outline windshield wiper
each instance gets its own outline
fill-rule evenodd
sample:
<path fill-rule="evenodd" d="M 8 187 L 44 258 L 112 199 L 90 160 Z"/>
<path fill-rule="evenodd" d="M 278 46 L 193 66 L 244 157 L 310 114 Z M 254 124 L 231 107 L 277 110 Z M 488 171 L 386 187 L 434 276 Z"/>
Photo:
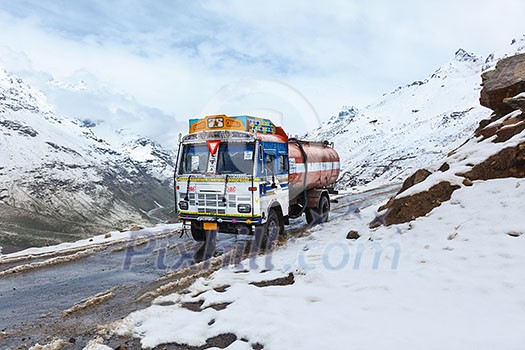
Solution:
<path fill-rule="evenodd" d="M 226 196 L 228 181 L 229 177 L 228 173 L 225 178 L 225 182 L 223 195 L 222 202 L 225 203 L 226 201 Z"/>
<path fill-rule="evenodd" d="M 192 175 L 188 175 L 187 184 L 186 192 L 185 194 L 184 201 L 188 201 L 188 194 L 189 190 L 190 182 Z"/>

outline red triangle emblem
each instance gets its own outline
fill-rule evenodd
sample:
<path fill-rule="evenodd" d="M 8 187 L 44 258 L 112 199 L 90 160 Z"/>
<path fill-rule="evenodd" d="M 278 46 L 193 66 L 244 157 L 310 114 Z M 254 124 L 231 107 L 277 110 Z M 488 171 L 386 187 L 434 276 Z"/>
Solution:
<path fill-rule="evenodd" d="M 211 155 L 215 155 L 216 151 L 217 151 L 219 146 L 221 142 L 220 140 L 208 140 L 207 143 L 208 148 L 211 154 Z"/>

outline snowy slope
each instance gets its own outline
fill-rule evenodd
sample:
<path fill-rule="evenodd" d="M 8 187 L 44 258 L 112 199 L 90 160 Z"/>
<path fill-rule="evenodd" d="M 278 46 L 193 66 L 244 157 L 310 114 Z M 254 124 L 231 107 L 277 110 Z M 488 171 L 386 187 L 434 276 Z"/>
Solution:
<path fill-rule="evenodd" d="M 327 139 L 334 142 L 336 150 L 341 154 L 342 175 L 339 184 L 340 188 L 367 183 L 375 180 L 375 184 L 401 180 L 426 164 L 439 161 L 471 134 L 481 119 L 485 118 L 490 114 L 489 110 L 479 105 L 479 96 L 482 70 L 492 67 L 499 58 L 525 51 L 525 36 L 517 40 L 513 40 L 510 46 L 494 53 L 483 59 L 461 49 L 457 51 L 453 59 L 422 81 L 417 81 L 386 94 L 375 103 L 363 108 L 345 107 L 338 116 L 334 116 L 320 128 L 305 136 L 312 139 Z"/>
<path fill-rule="evenodd" d="M 0 143 L 2 151 L 0 155 L 0 191 L 1 221 L 0 230 L 3 234 L 3 240 L 13 245 L 43 244 L 47 241 L 54 242 L 76 238 L 86 234 L 131 222 L 143 221 L 147 218 L 145 212 L 156 207 L 155 202 L 170 206 L 171 198 L 170 182 L 173 168 L 170 154 L 149 139 L 128 134 L 124 137 L 117 135 L 111 144 L 100 137 L 88 125 L 75 119 L 57 115 L 42 94 L 0 68 Z"/>
<path fill-rule="evenodd" d="M 380 349 L 393 347 L 397 349 L 521 349 L 525 341 L 522 325 L 524 321 L 525 279 L 522 272 L 525 267 L 524 241 L 525 222 L 515 219 L 521 215 L 521 199 L 525 194 L 525 179 L 499 179 L 487 181 L 476 181 L 472 187 L 459 189 L 452 198 L 427 216 L 410 223 L 370 230 L 367 223 L 375 216 L 375 205 L 363 210 L 358 214 L 350 214 L 313 229 L 310 236 L 292 240 L 272 255 L 270 261 L 264 256 L 252 262 L 247 260 L 236 266 L 231 265 L 206 278 L 199 279 L 184 293 L 160 297 L 149 307 L 131 314 L 115 326 L 117 334 L 139 338 L 144 348 L 170 343 L 202 346 L 209 338 L 232 333 L 237 338 L 227 349 L 325 349 Z M 358 231 L 362 236 L 355 241 L 344 239 L 350 229 Z M 184 307 L 202 303 L 201 311 Z"/>

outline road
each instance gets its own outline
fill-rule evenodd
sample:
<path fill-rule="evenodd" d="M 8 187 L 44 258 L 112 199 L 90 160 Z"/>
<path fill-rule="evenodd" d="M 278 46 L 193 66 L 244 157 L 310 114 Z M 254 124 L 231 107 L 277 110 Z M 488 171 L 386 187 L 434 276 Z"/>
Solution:
<path fill-rule="evenodd" d="M 69 348 L 81 348 L 94 336 L 98 325 L 121 319 L 131 312 L 148 306 L 156 296 L 182 290 L 199 277 L 209 275 L 231 261 L 234 257 L 243 258 L 250 250 L 251 236 L 239 236 L 218 233 L 217 250 L 213 259 L 200 261 L 203 244 L 192 240 L 189 235 L 178 229 L 128 242 L 121 242 L 97 248 L 84 248 L 71 252 L 54 254 L 37 259 L 23 260 L 0 264 L 0 348 L 26 349 L 37 343 L 46 344 L 58 337 L 74 341 Z M 352 213 L 357 209 L 385 200 L 400 188 L 397 184 L 357 194 L 335 196 L 337 203 L 332 203 L 331 219 Z M 304 235 L 308 228 L 303 218 L 293 220 L 287 230 L 288 235 L 299 236 Z M 16 271 L 20 271 L 2 275 L 2 271 Z M 41 267 L 32 267 L 36 262 Z"/>

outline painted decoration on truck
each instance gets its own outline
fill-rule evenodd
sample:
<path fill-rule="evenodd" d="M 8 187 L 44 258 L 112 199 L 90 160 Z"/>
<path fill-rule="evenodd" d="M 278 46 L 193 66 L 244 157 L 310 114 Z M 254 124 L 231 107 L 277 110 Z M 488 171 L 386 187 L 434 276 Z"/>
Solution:
<path fill-rule="evenodd" d="M 248 130 L 246 131 L 252 132 L 256 132 L 266 134 L 275 134 L 276 132 L 276 128 L 274 124 L 269 120 L 268 119 L 252 118 L 247 118 Z"/>
<path fill-rule="evenodd" d="M 216 115 L 211 116 L 207 116 L 202 119 L 190 119 L 189 124 L 189 133 L 194 133 L 202 131 L 225 130 L 230 130 L 250 132 L 255 132 L 263 134 L 276 134 L 276 126 L 268 119 L 259 118 L 250 116 L 238 116 Z"/>

